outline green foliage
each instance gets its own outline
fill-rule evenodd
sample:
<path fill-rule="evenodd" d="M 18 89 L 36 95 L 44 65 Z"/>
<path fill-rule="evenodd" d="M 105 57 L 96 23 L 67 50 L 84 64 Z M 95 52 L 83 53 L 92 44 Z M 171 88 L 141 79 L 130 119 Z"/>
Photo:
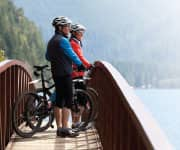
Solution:
<path fill-rule="evenodd" d="M 4 60 L 5 60 L 5 56 L 4 51 L 0 49 L 0 62 Z"/>
<path fill-rule="evenodd" d="M 28 62 L 31 65 L 37 64 L 44 63 L 44 60 L 45 46 L 41 36 L 40 32 L 33 22 L 28 20 L 24 15 L 23 9 L 21 8 L 16 8 L 13 3 L 9 0 L 0 0 L 0 46 L 1 48 L 6 50 L 5 52 L 8 58 L 11 59 L 17 59 Z"/>

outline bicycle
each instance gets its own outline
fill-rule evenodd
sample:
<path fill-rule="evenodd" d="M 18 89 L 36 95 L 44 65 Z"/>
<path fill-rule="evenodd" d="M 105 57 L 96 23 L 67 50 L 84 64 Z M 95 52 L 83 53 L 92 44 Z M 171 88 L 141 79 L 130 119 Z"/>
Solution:
<path fill-rule="evenodd" d="M 25 122 L 26 126 L 30 128 L 30 132 L 26 132 L 23 130 L 18 128 L 20 124 L 16 124 L 17 116 L 13 115 L 13 125 L 15 130 L 17 134 L 23 137 L 32 137 L 33 133 L 40 132 L 46 130 L 49 126 L 53 127 L 52 123 L 53 123 L 54 118 L 53 111 L 52 107 L 48 109 L 48 102 L 49 98 L 51 95 L 51 89 L 55 86 L 53 85 L 46 87 L 45 84 L 46 82 L 49 83 L 48 80 L 44 80 L 44 71 L 48 66 L 46 65 L 44 66 L 34 66 L 35 69 L 34 74 L 37 76 L 41 75 L 41 78 L 42 88 L 38 89 L 37 88 L 35 92 L 24 93 L 18 100 L 15 105 L 13 113 L 14 114 L 18 109 L 17 105 L 22 101 L 24 105 L 25 103 L 25 107 L 23 104 L 24 111 L 21 113 L 20 118 L 22 118 L 22 121 Z M 77 79 L 73 81 L 74 92 L 73 93 L 73 105 L 75 106 L 73 112 L 74 110 L 77 114 L 79 112 L 78 103 L 78 99 L 81 97 L 86 98 L 88 103 L 87 102 L 84 106 L 86 115 L 84 116 L 88 116 L 85 121 L 84 127 L 88 122 L 93 120 L 94 114 L 93 107 L 95 107 L 93 102 L 92 97 L 96 98 L 98 96 L 96 91 L 95 90 L 91 88 L 86 88 L 89 90 L 85 91 L 84 89 L 79 89 L 75 88 L 75 82 L 77 86 L 77 84 L 81 83 L 82 85 L 82 81 L 81 79 Z M 27 98 L 24 98 L 24 96 L 30 97 L 29 101 L 24 102 Z M 87 103 L 89 106 L 88 108 L 86 105 Z M 34 84 L 34 81 L 30 82 Z M 40 70 L 40 74 L 38 73 Z"/>
<path fill-rule="evenodd" d="M 74 112 L 79 113 L 80 111 L 79 107 L 81 104 L 79 103 L 79 99 L 84 99 L 88 99 L 86 103 L 82 104 L 85 109 L 84 113 L 82 113 L 87 115 L 83 115 L 82 120 L 84 122 L 83 126 L 79 126 L 82 128 L 87 126 L 89 122 L 95 120 L 96 117 L 97 119 L 97 104 L 95 105 L 93 104 L 97 103 L 97 100 L 96 100 L 98 96 L 97 92 L 92 88 L 87 86 L 86 82 L 91 79 L 90 78 L 91 70 L 87 70 L 89 71 L 86 71 L 86 75 L 82 78 L 73 79 L 73 91 L 75 91 L 73 94 L 73 106 L 75 107 L 72 107 Z M 38 66 L 35 66 L 36 70 L 34 73 L 37 77 L 41 74 L 42 87 L 44 88 L 38 89 L 37 88 L 36 93 L 40 95 L 43 95 L 44 99 L 47 98 L 47 99 L 51 96 L 51 92 L 50 90 L 55 86 L 53 85 L 52 85 L 48 87 L 45 86 L 45 82 L 49 83 L 50 77 L 48 80 L 44 80 L 44 76 L 43 71 L 47 66 L 42 66 L 42 68 Z M 39 131 L 43 131 L 47 129 L 50 126 L 52 126 L 53 119 L 50 115 L 49 122 L 46 123 L 44 127 L 40 127 L 39 130 Z M 88 101 L 91 109 L 88 113 L 87 110 L 86 104 Z M 38 72 L 36 71 L 40 71 L 40 74 Z M 49 114 L 52 115 L 52 113 Z M 82 101 L 84 100 L 80 100 Z M 47 105 L 47 102 L 46 103 Z"/>

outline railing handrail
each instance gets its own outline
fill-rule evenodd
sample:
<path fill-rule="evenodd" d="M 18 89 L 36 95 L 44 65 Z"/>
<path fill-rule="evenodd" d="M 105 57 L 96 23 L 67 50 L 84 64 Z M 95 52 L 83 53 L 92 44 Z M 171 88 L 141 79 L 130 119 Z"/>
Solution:
<path fill-rule="evenodd" d="M 134 92 L 130 87 L 126 81 L 118 71 L 110 64 L 106 62 L 102 62 L 103 65 L 107 68 L 109 72 L 117 83 L 117 84 L 124 95 L 129 105 L 129 106 L 136 116 L 138 120 L 142 126 L 148 138 L 155 149 L 158 150 L 167 149 L 165 150 L 172 149 L 172 145 L 170 145 L 169 141 L 168 141 L 166 136 L 155 120 L 152 116 L 150 112 L 146 109 L 144 105 Z"/>
<path fill-rule="evenodd" d="M 131 131 L 133 131 L 134 128 L 138 129 L 138 134 L 140 134 L 145 144 L 146 142 L 145 146 L 150 146 L 147 149 L 165 150 L 163 149 L 169 150 L 173 149 L 172 145 L 170 144 L 161 128 L 159 127 L 154 119 L 151 115 L 145 108 L 145 107 L 140 100 L 135 94 L 133 90 L 132 89 L 118 71 L 110 64 L 104 61 L 99 61 L 95 63 L 96 68 L 100 72 L 99 75 L 101 75 L 102 71 L 104 76 L 102 76 L 98 77 L 101 78 L 106 78 L 106 80 L 102 82 L 107 82 L 111 84 L 112 88 L 116 89 L 116 92 L 119 91 L 119 95 L 117 96 L 121 95 L 121 99 L 113 99 L 112 97 L 112 100 L 119 101 L 121 100 L 123 105 L 126 107 L 122 108 L 133 118 L 133 125 L 134 125 Z M 108 146 L 112 149 L 116 149 L 116 147 L 122 147 L 118 145 L 117 144 L 118 140 L 114 138 L 118 138 L 119 136 L 117 137 L 113 136 L 114 131 L 118 129 L 112 127 L 118 127 L 119 123 L 118 121 L 118 125 L 115 124 L 116 120 L 111 120 L 116 117 L 112 117 L 116 110 L 112 110 L 110 118 L 111 123 L 111 128 L 114 128 L 110 131 L 103 131 L 100 133 L 107 132 L 103 135 L 111 136 L 111 142 L 111 146 Z M 7 60 L 1 63 L 0 64 L 0 75 L 5 71 L 11 66 L 20 66 L 21 70 L 26 67 L 26 64 L 17 60 Z M 104 107 L 105 103 L 101 103 L 101 108 Z M 120 103 L 114 102 L 111 103 L 115 105 L 119 104 Z M 112 142 L 114 139 L 116 143 L 113 146 Z M 16 85 L 15 82 L 16 82 L 15 78 L 13 78 L 14 85 Z M 30 75 L 28 81 L 26 78 L 26 85 L 30 79 Z M 143 145 L 142 147 L 144 148 L 140 148 L 137 150 L 141 149 L 145 150 Z M 106 134 L 109 132 L 111 132 L 111 135 Z M 129 123 L 127 118 L 126 123 Z M 107 124 L 107 121 L 102 123 Z M 101 137 L 104 138 L 103 140 L 108 137 Z M 117 119 L 118 119 L 117 115 L 121 115 L 119 114 L 116 115 Z M 97 85 L 100 87 L 103 85 Z M 114 108 L 118 108 L 119 105 Z M 109 111 L 110 110 L 103 110 L 105 111 Z M 6 76 L 4 75 L 2 79 Z M 108 115 L 107 112 L 106 113 L 105 115 Z M 97 120 L 97 124 L 98 122 L 100 120 Z M 130 135 L 134 136 L 135 135 L 129 134 Z M 9 71 L 8 75 L 11 72 Z M 98 84 L 97 82 L 94 84 Z M 23 89 L 21 86 L 21 90 Z M 100 90 L 102 89 L 98 89 L 96 90 Z M 103 92 L 105 91 L 101 91 L 99 92 Z M 101 98 L 105 98 L 105 94 L 104 97 Z M 108 108 L 107 106 L 104 108 Z M 101 124 L 103 120 L 101 120 Z M 123 128 L 124 130 L 124 126 L 123 124 Z M 106 148 L 104 147 L 104 149 L 108 149 Z M 100 95 L 101 96 L 101 93 L 99 93 Z M 15 71 L 15 69 L 12 70 Z M 96 78 L 95 75 L 94 78 Z M 93 71 L 92 74 L 93 76 Z M 4 136 L 4 131 L 3 134 Z M 4 139 L 3 142 L 4 144 Z"/>
<path fill-rule="evenodd" d="M 26 63 L 18 60 L 12 59 L 8 59 L 6 60 L 5 60 L 1 62 L 0 63 L 0 74 L 6 70 L 10 67 L 14 65 L 18 65 L 24 68 L 30 68 L 30 66 Z M 27 69 L 26 71 L 30 74 L 31 74 L 29 70 Z"/>
<path fill-rule="evenodd" d="M 108 81 L 106 78 L 106 82 L 112 82 L 115 89 L 119 90 L 121 97 L 121 101 L 123 101 L 123 105 L 125 106 L 127 111 L 131 116 L 133 118 L 133 122 L 138 129 L 140 133 L 143 138 L 143 140 L 146 144 L 146 146 L 150 148 L 148 149 L 164 150 L 164 149 L 168 150 L 172 150 L 174 148 L 173 147 L 169 142 L 166 136 L 159 126 L 155 120 L 147 110 L 144 105 L 136 95 L 133 90 L 122 76 L 112 65 L 107 62 L 103 61 L 97 61 L 95 64 L 96 67 L 99 68 L 99 72 L 103 71 L 106 76 L 108 76 Z M 104 107 L 102 105 L 107 105 L 105 104 L 101 104 L 101 108 L 102 107 Z M 113 122 L 112 124 L 116 123 L 117 122 Z M 97 74 L 95 72 L 95 74 L 93 77 Z M 109 89 L 112 87 L 108 87 Z M 100 81 L 102 85 L 102 83 L 100 80 L 99 83 Z M 101 77 L 104 78 L 104 76 Z"/>

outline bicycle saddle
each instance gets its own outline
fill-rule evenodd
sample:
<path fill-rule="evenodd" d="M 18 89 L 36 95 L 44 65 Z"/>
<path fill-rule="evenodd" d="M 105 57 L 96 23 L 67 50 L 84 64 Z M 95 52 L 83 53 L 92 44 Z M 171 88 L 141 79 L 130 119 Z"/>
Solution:
<path fill-rule="evenodd" d="M 48 67 L 48 65 L 38 66 L 34 65 L 36 66 L 32 66 L 39 71 L 44 69 Z"/>

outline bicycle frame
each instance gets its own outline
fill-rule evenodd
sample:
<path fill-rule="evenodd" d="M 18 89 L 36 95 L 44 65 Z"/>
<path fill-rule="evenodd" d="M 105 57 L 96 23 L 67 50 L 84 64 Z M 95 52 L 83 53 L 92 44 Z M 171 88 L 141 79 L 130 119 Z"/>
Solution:
<path fill-rule="evenodd" d="M 41 98 L 42 96 L 45 101 L 46 99 L 46 95 L 49 93 L 51 93 L 50 90 L 55 87 L 55 84 L 50 85 L 49 87 L 47 86 L 46 85 L 47 82 L 49 85 L 49 80 L 53 78 L 52 77 L 48 79 L 45 79 L 44 75 L 44 71 L 48 70 L 50 69 L 45 69 L 46 67 L 43 68 L 43 65 L 42 67 L 40 66 L 34 66 L 35 70 L 34 71 L 34 75 L 37 77 L 41 76 L 40 77 L 40 79 L 32 80 L 34 81 L 29 82 L 29 84 L 35 84 L 41 81 L 41 87 L 43 94 L 42 92 Z"/>

